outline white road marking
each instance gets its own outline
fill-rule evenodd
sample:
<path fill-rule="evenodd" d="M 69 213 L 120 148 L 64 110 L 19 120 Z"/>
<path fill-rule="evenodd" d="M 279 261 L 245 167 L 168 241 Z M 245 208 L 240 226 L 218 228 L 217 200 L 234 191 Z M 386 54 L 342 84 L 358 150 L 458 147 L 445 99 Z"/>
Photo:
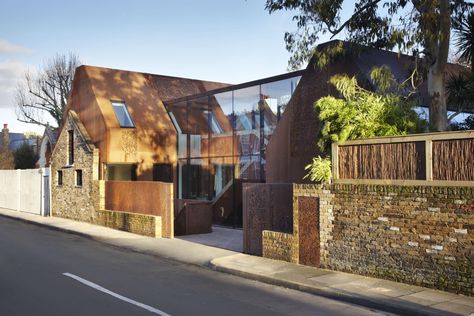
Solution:
<path fill-rule="evenodd" d="M 103 292 L 119 299 L 142 308 L 156 314 L 163 316 L 172 316 L 160 310 L 145 304 L 136 301 L 111 291 L 99 285 L 82 278 L 73 274 L 65 272 L 66 273 L 61 273 L 65 276 L 69 277 L 97 290 Z"/>

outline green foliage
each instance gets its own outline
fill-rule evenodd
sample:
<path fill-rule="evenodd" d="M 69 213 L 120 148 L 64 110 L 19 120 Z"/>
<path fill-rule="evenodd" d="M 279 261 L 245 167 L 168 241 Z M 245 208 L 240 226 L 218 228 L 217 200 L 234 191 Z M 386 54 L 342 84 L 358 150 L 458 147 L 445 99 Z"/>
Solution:
<path fill-rule="evenodd" d="M 451 74 L 448 78 L 446 82 L 446 90 L 448 94 L 447 102 L 451 109 L 455 110 L 455 113 L 449 116 L 450 121 L 461 112 L 474 109 L 474 73 L 461 72 L 456 74 Z"/>
<path fill-rule="evenodd" d="M 355 78 L 350 78 L 344 75 L 337 75 L 331 78 L 330 83 L 334 85 L 343 98 L 341 100 L 331 96 L 323 97 L 314 104 L 319 113 L 319 117 L 323 125 L 321 132 L 321 136 L 318 145 L 322 151 L 326 151 L 330 143 L 335 142 L 343 142 L 350 139 L 365 138 L 376 136 L 402 135 L 408 133 L 421 132 L 426 130 L 427 122 L 421 119 L 413 108 L 415 103 L 406 100 L 400 95 L 393 93 L 378 94 L 364 89 L 359 86 Z"/>
<path fill-rule="evenodd" d="M 453 19 L 453 26 L 455 38 L 454 44 L 457 49 L 456 53 L 460 55 L 461 60 L 471 64 L 471 68 L 474 72 L 474 65 L 473 61 L 474 55 L 474 11 L 471 11 L 464 14 L 462 14 Z"/>
<path fill-rule="evenodd" d="M 309 170 L 307 175 L 303 178 L 305 179 L 309 178 L 312 182 L 330 183 L 332 175 L 331 166 L 331 161 L 329 157 L 323 158 L 319 156 L 312 159 L 312 163 L 308 164 L 305 168 L 305 170 Z"/>
<path fill-rule="evenodd" d="M 16 169 L 31 169 L 35 167 L 36 162 L 38 159 L 38 155 L 36 155 L 32 147 L 26 142 L 25 142 L 14 152 L 15 168 Z"/>

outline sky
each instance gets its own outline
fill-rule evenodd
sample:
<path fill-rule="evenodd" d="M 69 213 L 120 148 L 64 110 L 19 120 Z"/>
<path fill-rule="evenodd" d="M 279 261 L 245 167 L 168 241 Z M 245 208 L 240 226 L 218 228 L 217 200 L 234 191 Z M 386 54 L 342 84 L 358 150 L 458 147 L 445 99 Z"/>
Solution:
<path fill-rule="evenodd" d="M 43 128 L 18 122 L 15 113 L 14 91 L 26 71 L 33 71 L 57 54 L 76 53 L 83 64 L 230 83 L 240 83 L 287 72 L 287 63 L 290 56 L 284 47 L 284 32 L 296 29 L 289 11 L 270 15 L 264 10 L 265 0 L 134 0 L 94 0 L 43 0 L 2 0 L 0 15 L 0 124 L 8 123 L 11 132 L 25 132 L 30 131 L 42 134 Z"/>

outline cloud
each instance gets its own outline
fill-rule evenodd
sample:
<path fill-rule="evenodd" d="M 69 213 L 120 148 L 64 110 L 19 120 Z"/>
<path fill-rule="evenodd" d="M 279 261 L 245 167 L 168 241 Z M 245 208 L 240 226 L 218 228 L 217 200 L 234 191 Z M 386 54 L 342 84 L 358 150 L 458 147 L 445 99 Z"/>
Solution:
<path fill-rule="evenodd" d="M 0 53 L 26 53 L 31 52 L 31 49 L 10 43 L 9 41 L 2 39 L 0 39 Z"/>
<path fill-rule="evenodd" d="M 29 66 L 22 62 L 13 60 L 8 60 L 0 62 L 0 108 L 7 108 L 14 107 L 14 98 L 15 90 L 18 84 L 23 77 Z"/>

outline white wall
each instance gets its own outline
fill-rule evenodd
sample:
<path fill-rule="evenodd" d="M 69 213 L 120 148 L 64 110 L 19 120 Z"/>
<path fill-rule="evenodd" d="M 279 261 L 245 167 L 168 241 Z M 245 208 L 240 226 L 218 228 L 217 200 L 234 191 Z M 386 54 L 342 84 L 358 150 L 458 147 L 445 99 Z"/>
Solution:
<path fill-rule="evenodd" d="M 26 170 L 0 170 L 0 207 L 41 215 L 45 215 L 43 201 L 43 196 L 50 191 L 43 187 L 43 175 L 48 174 L 46 169 L 30 169 Z"/>

